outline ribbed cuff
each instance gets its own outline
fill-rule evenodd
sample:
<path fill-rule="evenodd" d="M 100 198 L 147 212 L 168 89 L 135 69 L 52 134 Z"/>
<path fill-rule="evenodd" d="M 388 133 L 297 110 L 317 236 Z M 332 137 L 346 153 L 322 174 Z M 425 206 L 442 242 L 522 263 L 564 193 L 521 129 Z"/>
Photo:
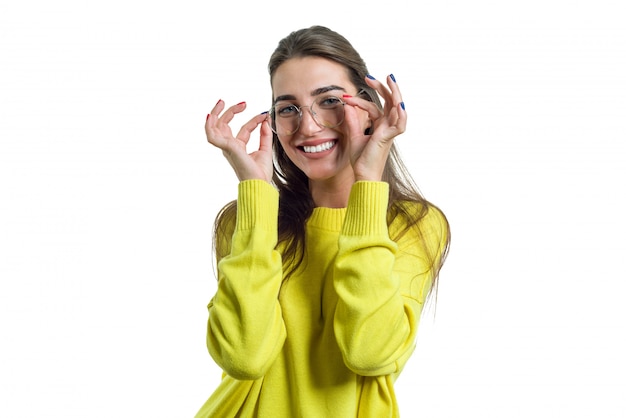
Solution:
<path fill-rule="evenodd" d="M 277 229 L 278 221 L 278 191 L 268 182 L 261 180 L 244 180 L 239 183 L 238 188 L 237 215 L 237 219 L 236 230 L 248 230 L 254 227 L 259 227 L 265 229 Z"/>
<path fill-rule="evenodd" d="M 346 217 L 343 226 L 342 234 L 347 235 L 388 235 L 388 230 L 386 218 L 389 195 L 389 185 L 385 182 L 363 181 L 358 181 L 352 187 L 348 203 Z"/>

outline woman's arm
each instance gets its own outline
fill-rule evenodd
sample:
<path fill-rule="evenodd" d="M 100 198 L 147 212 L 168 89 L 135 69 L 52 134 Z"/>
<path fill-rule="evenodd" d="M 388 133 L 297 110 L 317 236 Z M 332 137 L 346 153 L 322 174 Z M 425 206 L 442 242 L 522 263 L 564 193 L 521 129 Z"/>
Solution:
<path fill-rule="evenodd" d="M 232 377 L 243 380 L 252 380 L 262 377 L 272 364 L 282 348 L 286 335 L 278 298 L 279 291 L 282 281 L 282 263 L 280 255 L 275 249 L 277 241 L 278 192 L 268 183 L 261 180 L 249 180 L 240 182 L 237 206 L 237 219 L 232 238 L 230 253 L 218 262 L 218 290 L 208 306 L 209 312 L 207 343 L 210 354 L 219 366 Z M 223 243 L 229 240 L 218 240 Z"/>
<path fill-rule="evenodd" d="M 424 301 L 432 283 L 432 253 L 436 255 L 445 239 L 443 225 L 438 211 L 432 209 L 420 223 L 420 229 L 411 228 L 395 243 L 388 234 L 404 225 L 400 217 L 388 227 L 386 222 L 388 185 L 382 182 L 358 182 L 353 186 L 342 233 L 339 239 L 339 249 L 334 270 L 334 285 L 339 298 L 334 320 L 335 334 L 346 365 L 357 374 L 371 376 L 396 373 L 400 371 L 413 351 L 420 316 Z"/>

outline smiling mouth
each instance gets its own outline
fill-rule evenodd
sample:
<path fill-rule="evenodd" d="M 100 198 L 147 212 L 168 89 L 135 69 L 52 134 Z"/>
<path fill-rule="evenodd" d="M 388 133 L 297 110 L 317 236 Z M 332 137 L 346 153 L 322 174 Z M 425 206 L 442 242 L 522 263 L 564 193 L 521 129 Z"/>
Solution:
<path fill-rule="evenodd" d="M 337 142 L 333 140 L 334 141 L 330 141 L 314 146 L 305 146 L 297 147 L 302 150 L 306 153 L 317 153 L 325 151 L 330 149 L 334 147 L 335 146 Z"/>

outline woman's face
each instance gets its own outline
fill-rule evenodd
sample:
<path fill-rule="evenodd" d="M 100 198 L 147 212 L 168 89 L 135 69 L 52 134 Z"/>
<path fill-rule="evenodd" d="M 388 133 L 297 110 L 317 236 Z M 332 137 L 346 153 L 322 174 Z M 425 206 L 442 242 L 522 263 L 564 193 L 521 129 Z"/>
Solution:
<path fill-rule="evenodd" d="M 341 99 L 344 94 L 356 96 L 358 92 L 348 75 L 348 71 L 343 65 L 321 57 L 290 58 L 277 68 L 272 78 L 272 85 L 274 101 L 281 109 L 287 109 L 287 113 L 294 111 L 288 107 L 291 103 L 301 108 L 302 116 L 297 131 L 289 135 L 279 133 L 278 138 L 289 159 L 312 180 L 328 180 L 335 177 L 354 176 L 350 162 L 349 147 L 346 131 L 348 125 L 345 121 L 339 125 L 331 128 L 324 126 L 313 118 L 309 107 L 315 102 L 318 110 L 332 102 L 331 95 Z M 367 113 L 360 109 L 355 108 L 359 126 L 364 131 L 369 124 Z"/>

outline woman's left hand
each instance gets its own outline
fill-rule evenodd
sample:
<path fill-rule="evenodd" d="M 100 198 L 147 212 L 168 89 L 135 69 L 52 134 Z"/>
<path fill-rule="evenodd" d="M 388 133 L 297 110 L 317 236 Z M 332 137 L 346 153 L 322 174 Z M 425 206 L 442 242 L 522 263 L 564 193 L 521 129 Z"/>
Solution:
<path fill-rule="evenodd" d="M 381 181 L 386 162 L 395 137 L 404 132 L 406 128 L 407 116 L 399 88 L 393 75 L 388 75 L 387 80 L 388 88 L 380 81 L 368 78 L 365 79 L 367 84 L 378 92 L 385 103 L 381 112 L 374 103 L 357 97 L 343 97 L 347 105 L 345 109 L 345 121 L 348 139 L 350 146 L 351 161 L 355 175 L 356 180 Z M 371 127 L 366 135 L 359 121 L 356 108 L 366 111 L 371 121 Z"/>

